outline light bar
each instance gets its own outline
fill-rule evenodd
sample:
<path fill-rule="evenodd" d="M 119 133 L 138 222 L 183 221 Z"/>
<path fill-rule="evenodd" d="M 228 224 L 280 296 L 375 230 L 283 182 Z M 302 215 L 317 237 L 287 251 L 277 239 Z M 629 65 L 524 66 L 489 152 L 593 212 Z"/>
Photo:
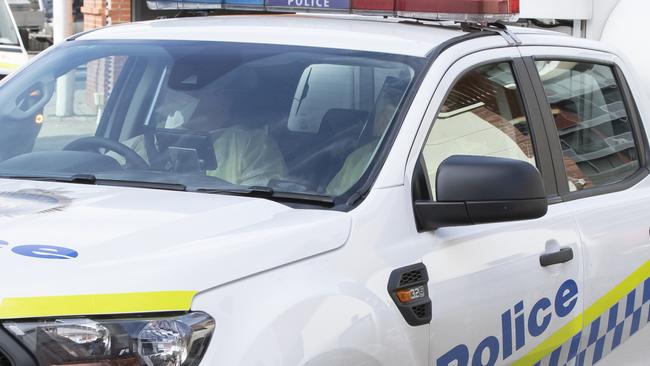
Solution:
<path fill-rule="evenodd" d="M 196 9 L 204 9 L 208 10 L 213 9 L 223 9 L 222 0 L 194 0 L 190 1 L 180 0 L 147 0 L 147 5 L 149 9 L 154 10 L 165 10 Z"/>
<path fill-rule="evenodd" d="M 499 20 L 513 21 L 517 19 L 519 12 L 519 0 L 396 0 L 398 4 L 397 7 L 397 15 L 405 17 L 422 19 L 439 20 L 476 21 L 482 21 L 493 22 Z"/>
<path fill-rule="evenodd" d="M 505 21 L 514 21 L 518 18 L 520 0 L 147 0 L 148 6 L 152 9 L 239 9 L 270 12 L 278 11 L 283 12 L 314 12 L 378 14 L 426 20 L 448 20 L 486 22 Z"/>
<path fill-rule="evenodd" d="M 316 11 L 344 13 L 349 13 L 351 10 L 351 0 L 266 0 L 266 7 L 268 11 Z"/>
<path fill-rule="evenodd" d="M 358 13 L 371 13 L 369 14 L 378 13 L 395 15 L 396 9 L 396 0 L 352 0 L 352 6 L 353 12 Z"/>
<path fill-rule="evenodd" d="M 223 0 L 223 8 L 230 9 L 234 9 L 253 10 L 251 11 L 260 10 L 265 11 L 265 0 Z"/>

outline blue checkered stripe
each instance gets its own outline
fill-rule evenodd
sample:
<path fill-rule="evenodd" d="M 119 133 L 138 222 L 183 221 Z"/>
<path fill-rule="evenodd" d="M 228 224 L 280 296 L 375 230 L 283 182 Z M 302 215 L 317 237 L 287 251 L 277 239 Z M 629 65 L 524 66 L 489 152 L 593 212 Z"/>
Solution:
<path fill-rule="evenodd" d="M 606 358 L 607 355 L 615 350 L 628 339 L 633 336 L 642 328 L 650 323 L 650 277 L 621 299 L 604 313 L 589 324 L 584 327 L 583 331 L 575 335 L 540 361 L 534 366 L 583 366 L 594 365 Z"/>

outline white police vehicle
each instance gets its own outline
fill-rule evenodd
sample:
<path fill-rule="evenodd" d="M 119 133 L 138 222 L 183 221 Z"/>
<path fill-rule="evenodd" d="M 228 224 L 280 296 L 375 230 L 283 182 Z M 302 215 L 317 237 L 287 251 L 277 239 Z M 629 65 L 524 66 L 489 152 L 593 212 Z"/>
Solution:
<path fill-rule="evenodd" d="M 267 15 L 174 19 L 111 27 L 76 36 L 52 49 L 3 82 L 0 92 L 0 320 L 0 365 L 170 366 L 243 365 L 427 365 L 438 366 L 549 365 L 646 365 L 650 352 L 650 210 L 649 151 L 643 121 L 650 119 L 650 108 L 628 63 L 602 44 L 535 30 L 464 24 L 463 28 L 424 19 L 512 19 L 517 1 L 329 1 L 341 12 L 372 12 L 389 16 Z M 252 2 L 200 5 L 256 8 Z M 58 102 L 72 104 L 72 113 L 61 113 Z M 59 80 L 75 80 L 66 87 L 55 88 Z M 273 0 L 258 9 L 275 10 Z"/>
<path fill-rule="evenodd" d="M 28 61 L 28 55 L 23 44 L 14 18 L 10 8 L 5 0 L 0 0 L 0 80 L 24 64 Z"/>

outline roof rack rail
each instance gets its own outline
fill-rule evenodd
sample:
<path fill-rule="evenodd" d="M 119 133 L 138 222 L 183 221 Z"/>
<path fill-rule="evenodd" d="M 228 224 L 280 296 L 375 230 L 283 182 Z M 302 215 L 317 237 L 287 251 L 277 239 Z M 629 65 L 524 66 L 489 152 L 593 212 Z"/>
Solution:
<path fill-rule="evenodd" d="M 473 22 L 460 22 L 461 28 L 464 32 L 492 32 L 500 34 L 510 45 L 521 45 L 522 43 L 520 39 L 511 31 L 508 28 L 505 24 L 498 22 L 489 23 L 485 24 Z"/>

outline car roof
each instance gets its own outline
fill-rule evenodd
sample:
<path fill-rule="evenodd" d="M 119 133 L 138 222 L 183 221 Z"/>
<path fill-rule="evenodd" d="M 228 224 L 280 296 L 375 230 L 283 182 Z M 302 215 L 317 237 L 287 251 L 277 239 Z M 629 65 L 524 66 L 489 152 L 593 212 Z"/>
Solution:
<path fill-rule="evenodd" d="M 123 39 L 160 40 L 179 40 L 220 41 L 250 43 L 279 44 L 370 51 L 423 57 L 438 45 L 464 33 L 455 27 L 417 26 L 414 22 L 391 18 L 361 16 L 315 15 L 308 14 L 294 15 L 281 15 L 232 15 L 168 19 L 133 23 L 104 28 L 79 36 L 81 40 Z"/>
<path fill-rule="evenodd" d="M 214 41 L 291 45 L 368 51 L 424 57 L 437 46 L 451 39 L 467 33 L 451 23 L 425 22 L 402 18 L 337 14 L 261 14 L 259 15 L 229 15 L 177 18 L 131 23 L 102 28 L 76 37 L 82 40 L 181 40 Z M 508 27 L 513 34 L 527 34 L 561 36 L 561 33 L 529 28 Z"/>

